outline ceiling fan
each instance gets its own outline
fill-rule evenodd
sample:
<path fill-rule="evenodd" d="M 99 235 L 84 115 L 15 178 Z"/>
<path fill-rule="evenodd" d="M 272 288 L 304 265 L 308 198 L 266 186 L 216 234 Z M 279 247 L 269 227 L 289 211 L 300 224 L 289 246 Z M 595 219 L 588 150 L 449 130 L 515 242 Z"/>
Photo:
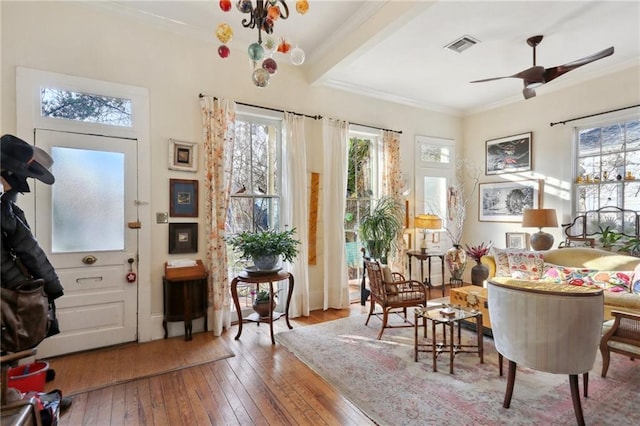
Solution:
<path fill-rule="evenodd" d="M 471 83 L 486 82 L 506 78 L 519 78 L 523 79 L 524 85 L 523 94 L 526 99 L 536 96 L 535 89 L 536 88 L 555 79 L 568 72 L 581 66 L 614 54 L 614 47 L 610 47 L 597 53 L 591 55 L 566 64 L 545 69 L 544 67 L 536 65 L 536 47 L 543 39 L 542 34 L 528 38 L 526 43 L 533 48 L 533 66 L 516 74 L 508 76 L 490 78 L 472 81 Z"/>

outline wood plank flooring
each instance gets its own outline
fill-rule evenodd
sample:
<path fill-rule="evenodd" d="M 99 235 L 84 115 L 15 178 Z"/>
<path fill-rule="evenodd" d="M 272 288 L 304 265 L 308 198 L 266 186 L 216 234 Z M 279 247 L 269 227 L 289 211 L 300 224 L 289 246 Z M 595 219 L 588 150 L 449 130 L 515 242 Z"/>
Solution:
<path fill-rule="evenodd" d="M 59 425 L 324 425 L 371 425 L 371 421 L 333 388 L 279 344 L 271 345 L 268 324 L 243 324 L 243 333 L 239 341 L 233 340 L 238 329 L 236 324 L 219 337 L 211 337 L 206 345 L 225 345 L 235 353 L 234 357 L 173 372 L 75 395 L 70 409 L 61 416 Z M 353 303 L 350 309 L 322 311 L 313 311 L 310 316 L 291 320 L 294 328 L 358 314 L 369 309 Z M 79 386 L 76 379 L 63 377 L 74 373 L 73 367 L 64 365 L 64 357 L 56 359 L 57 378 L 47 384 L 47 389 L 60 388 L 64 394 L 73 392 L 72 386 Z M 274 331 L 286 330 L 286 322 L 282 319 L 274 323 Z M 140 354 L 129 360 L 131 364 L 145 363 L 144 355 Z M 94 365 L 95 371 L 91 374 L 110 374 Z M 197 339 L 184 343 L 185 351 Z M 155 351 L 152 356 L 161 357 L 166 355 Z M 86 368 L 75 356 L 74 363 Z M 65 382 L 71 385 L 65 391 Z M 172 356 L 168 350 L 166 356 Z"/>
<path fill-rule="evenodd" d="M 243 335 L 236 342 L 237 324 L 217 338 L 210 333 L 198 333 L 191 342 L 181 344 L 185 351 L 198 345 L 224 345 L 234 352 L 234 357 L 161 375 L 107 387 L 73 396 L 73 406 L 60 418 L 60 425 L 272 425 L 370 425 L 375 424 L 329 384 L 279 344 L 271 345 L 268 324 L 257 325 L 250 323 L 243 325 Z M 56 370 L 65 373 L 46 385 L 48 390 L 58 388 L 64 392 L 73 393 L 73 388 L 87 385 L 77 383 L 74 373 L 79 368 L 87 368 L 85 363 L 69 356 L 71 365 L 60 364 L 63 358 L 56 359 Z M 312 311 L 309 317 L 291 319 L 294 328 L 368 312 L 368 307 L 355 302 L 349 309 L 321 311 Z M 167 342 L 167 351 L 154 350 L 152 354 L 137 353 L 130 360 L 130 365 L 148 362 L 147 357 L 175 357 Z M 286 322 L 282 319 L 274 323 L 274 332 L 286 330 Z M 110 374 L 97 365 L 95 374 Z M 437 290 L 432 292 L 431 298 L 442 296 Z"/>

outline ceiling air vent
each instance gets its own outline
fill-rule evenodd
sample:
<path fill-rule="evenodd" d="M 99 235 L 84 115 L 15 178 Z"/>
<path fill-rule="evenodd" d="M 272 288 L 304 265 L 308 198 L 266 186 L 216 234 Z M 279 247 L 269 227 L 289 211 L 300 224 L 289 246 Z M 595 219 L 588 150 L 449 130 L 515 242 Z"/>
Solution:
<path fill-rule="evenodd" d="M 445 46 L 445 48 L 455 52 L 460 53 L 471 47 L 480 41 L 468 35 L 465 35 Z"/>

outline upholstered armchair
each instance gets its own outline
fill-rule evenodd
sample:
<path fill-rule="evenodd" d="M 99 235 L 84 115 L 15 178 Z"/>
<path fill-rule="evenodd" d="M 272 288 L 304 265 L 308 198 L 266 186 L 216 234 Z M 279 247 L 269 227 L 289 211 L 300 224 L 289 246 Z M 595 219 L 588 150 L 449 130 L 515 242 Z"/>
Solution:
<path fill-rule="evenodd" d="M 601 335 L 603 319 L 603 293 L 601 289 L 518 280 L 507 279 L 501 280 L 494 279 L 488 281 L 488 303 L 494 341 L 497 351 L 509 361 L 507 385 L 503 407 L 509 408 L 514 388 L 517 365 L 540 371 L 558 374 L 568 374 L 574 410 L 578 424 L 584 425 L 584 421 L 578 383 L 578 375 L 583 373 L 584 383 L 584 396 L 588 397 L 588 373 L 593 367 Z"/>
<path fill-rule="evenodd" d="M 600 350 L 602 355 L 603 363 L 601 376 L 606 377 L 610 361 L 610 352 L 614 352 L 628 356 L 632 359 L 640 358 L 640 315 L 616 311 L 611 311 L 614 319 L 606 322 L 603 328 L 603 336 L 600 345 Z"/>
<path fill-rule="evenodd" d="M 365 325 L 368 325 L 371 316 L 382 316 L 382 327 L 376 339 L 380 340 L 385 328 L 404 327 L 410 327 L 414 325 L 407 319 L 407 307 L 425 307 L 427 302 L 427 288 L 423 283 L 413 280 L 406 280 L 402 274 L 398 273 L 392 273 L 388 267 L 383 267 L 376 261 L 370 261 L 365 259 L 364 261 L 367 275 L 369 280 L 370 292 L 371 299 L 369 312 Z M 404 321 L 403 325 L 389 325 L 388 322 L 389 313 L 401 311 L 404 315 Z M 374 313 L 376 303 L 382 308 L 382 313 Z"/>

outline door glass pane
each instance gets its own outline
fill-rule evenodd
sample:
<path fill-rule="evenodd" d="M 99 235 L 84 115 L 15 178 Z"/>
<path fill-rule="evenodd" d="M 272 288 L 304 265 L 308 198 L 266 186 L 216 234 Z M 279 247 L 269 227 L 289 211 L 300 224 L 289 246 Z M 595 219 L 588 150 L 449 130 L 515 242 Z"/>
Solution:
<path fill-rule="evenodd" d="M 52 186 L 52 252 L 59 253 L 91 251 L 124 250 L 125 244 L 124 161 L 125 157 L 123 153 L 119 153 L 59 147 L 52 147 L 52 155 L 54 162 L 53 171 L 57 181 Z"/>
<path fill-rule="evenodd" d="M 41 113 L 43 117 L 47 117 L 118 126 L 128 127 L 132 127 L 132 101 L 128 99 L 96 95 L 92 94 L 63 90 L 52 88 L 41 88 Z"/>

